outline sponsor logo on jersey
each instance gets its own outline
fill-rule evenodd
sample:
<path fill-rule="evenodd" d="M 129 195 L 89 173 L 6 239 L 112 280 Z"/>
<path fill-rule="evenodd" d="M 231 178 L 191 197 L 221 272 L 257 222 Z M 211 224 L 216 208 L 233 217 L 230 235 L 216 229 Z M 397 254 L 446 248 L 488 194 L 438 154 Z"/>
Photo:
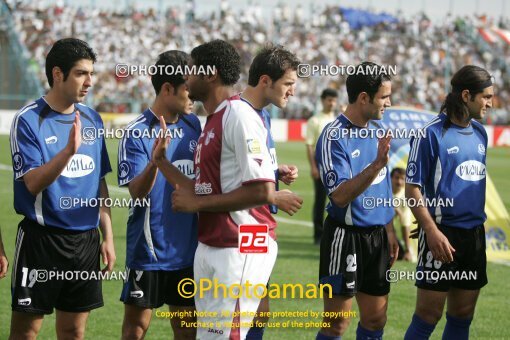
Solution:
<path fill-rule="evenodd" d="M 62 172 L 61 175 L 65 177 L 72 178 L 82 177 L 87 175 L 93 172 L 95 168 L 95 164 L 93 159 L 90 156 L 82 154 L 75 154 L 68 163 Z"/>
<path fill-rule="evenodd" d="M 455 154 L 459 152 L 459 147 L 457 146 L 453 146 L 455 147 L 448 148 L 447 151 L 448 154 Z"/>
<path fill-rule="evenodd" d="M 187 176 L 188 178 L 193 179 L 195 178 L 194 172 L 193 167 L 194 169 L 194 165 L 192 160 L 177 160 L 171 163 L 178 168 L 180 172 Z"/>
<path fill-rule="evenodd" d="M 54 136 L 51 136 L 45 139 L 45 143 L 48 144 L 55 144 L 58 140 L 57 136 L 53 135 Z"/>
<path fill-rule="evenodd" d="M 457 166 L 455 172 L 457 176 L 466 181 L 478 181 L 484 179 L 486 176 L 486 168 L 484 164 L 478 161 L 474 160 L 470 160 L 464 162 Z"/>
<path fill-rule="evenodd" d="M 356 158 L 360 156 L 360 151 L 361 150 L 357 149 L 355 151 L 351 153 L 351 157 L 354 158 Z"/>

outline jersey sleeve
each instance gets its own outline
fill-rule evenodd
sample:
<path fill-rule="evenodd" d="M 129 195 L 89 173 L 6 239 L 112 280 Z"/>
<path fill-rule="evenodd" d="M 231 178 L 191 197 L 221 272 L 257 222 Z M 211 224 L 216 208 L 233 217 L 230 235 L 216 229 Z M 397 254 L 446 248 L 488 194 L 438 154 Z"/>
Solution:
<path fill-rule="evenodd" d="M 312 117 L 308 120 L 307 124 L 306 133 L 305 144 L 308 145 L 312 146 L 316 144 L 317 140 L 317 135 L 318 123 L 316 117 Z"/>
<path fill-rule="evenodd" d="M 267 137 L 267 131 L 260 117 L 253 111 L 246 110 L 242 112 L 232 113 L 232 118 L 227 120 L 224 130 L 226 142 L 234 151 L 241 173 L 241 179 L 243 184 L 255 181 L 266 181 L 275 182 L 275 175 L 270 154 L 266 144 Z"/>
<path fill-rule="evenodd" d="M 417 138 L 413 137 L 410 142 L 410 150 L 406 172 L 406 183 L 419 185 L 421 188 L 427 181 L 430 178 L 435 156 L 433 144 L 434 142 L 434 135 L 431 131 L 431 129 L 427 129 L 425 136 Z"/>
<path fill-rule="evenodd" d="M 329 196 L 345 181 L 351 178 L 350 164 L 346 153 L 342 145 L 338 139 L 328 138 L 328 133 L 323 132 L 317 143 L 316 150 L 316 159 L 319 169 L 321 180 L 325 187 Z"/>
<path fill-rule="evenodd" d="M 42 152 L 36 136 L 33 132 L 28 123 L 21 117 L 17 117 L 14 121 L 11 130 L 10 138 L 12 162 L 15 180 L 21 180 L 24 175 L 29 171 L 42 165 L 43 161 Z"/>
<path fill-rule="evenodd" d="M 119 186 L 125 186 L 143 171 L 149 162 L 149 156 L 144 149 L 140 139 L 129 137 L 127 133 L 119 143 L 118 160 L 118 182 Z"/>

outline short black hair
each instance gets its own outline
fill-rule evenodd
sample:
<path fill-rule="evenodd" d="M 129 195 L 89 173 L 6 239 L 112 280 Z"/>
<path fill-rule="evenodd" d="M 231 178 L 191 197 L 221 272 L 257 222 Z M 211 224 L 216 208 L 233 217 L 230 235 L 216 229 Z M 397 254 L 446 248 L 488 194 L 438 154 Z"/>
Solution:
<path fill-rule="evenodd" d="M 351 104 L 355 103 L 360 93 L 365 92 L 369 95 L 371 102 L 374 98 L 374 97 L 382 83 L 386 81 L 391 81 L 391 77 L 386 71 L 385 73 L 380 65 L 370 62 L 363 62 L 355 67 L 355 72 L 347 77 L 346 84 L 349 103 Z"/>
<path fill-rule="evenodd" d="M 398 167 L 394 167 L 396 168 L 393 168 L 390 174 L 390 178 L 392 178 L 394 174 L 401 175 L 405 175 L 405 169 Z"/>
<path fill-rule="evenodd" d="M 191 51 L 191 55 L 194 65 L 206 67 L 214 67 L 224 85 L 228 86 L 236 84 L 240 77 L 241 68 L 240 63 L 241 58 L 239 54 L 233 46 L 224 40 L 217 39 L 210 42 L 197 46 Z"/>
<path fill-rule="evenodd" d="M 53 76 L 52 71 L 54 67 L 59 67 L 64 75 L 64 81 L 66 81 L 71 70 L 79 60 L 86 59 L 91 60 L 94 64 L 96 61 L 96 55 L 91 47 L 84 41 L 74 38 L 63 38 L 65 39 L 58 40 L 52 47 L 46 57 L 45 71 L 50 87 L 53 87 Z"/>
<path fill-rule="evenodd" d="M 151 81 L 157 96 L 160 93 L 162 85 L 169 82 L 174 88 L 174 93 L 176 95 L 177 89 L 180 85 L 185 83 L 185 80 L 183 76 L 190 59 L 188 54 L 182 51 L 176 50 L 170 50 L 160 54 L 156 63 L 157 69 L 156 67 L 157 73 L 151 76 Z M 172 66 L 174 72 L 170 72 L 173 70 L 167 70 L 167 66 Z M 184 72 L 176 72 L 178 66 Z"/>
<path fill-rule="evenodd" d="M 338 92 L 336 90 L 329 88 L 327 88 L 323 90 L 320 97 L 321 99 L 325 99 L 327 97 L 332 97 L 337 98 L 338 96 Z"/>
<path fill-rule="evenodd" d="M 299 59 L 291 52 L 284 48 L 283 46 L 279 45 L 268 44 L 256 55 L 252 62 L 249 70 L 248 85 L 253 87 L 257 86 L 261 76 L 266 75 L 270 77 L 273 82 L 275 82 L 283 76 L 288 69 L 297 70 L 297 68 L 300 63 Z"/>

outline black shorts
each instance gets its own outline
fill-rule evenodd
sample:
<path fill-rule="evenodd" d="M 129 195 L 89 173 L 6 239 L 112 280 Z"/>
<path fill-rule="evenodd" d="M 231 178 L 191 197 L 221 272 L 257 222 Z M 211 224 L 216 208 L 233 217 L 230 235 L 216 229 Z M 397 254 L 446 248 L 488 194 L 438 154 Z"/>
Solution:
<path fill-rule="evenodd" d="M 127 280 L 124 284 L 120 300 L 129 305 L 134 305 L 146 308 L 156 308 L 160 307 L 164 304 L 175 306 L 194 306 L 194 298 L 184 298 L 178 292 L 178 285 L 181 280 L 185 279 L 189 279 L 193 280 L 193 266 L 182 269 L 173 271 L 154 270 L 152 271 L 147 271 L 131 269 L 126 267 L 127 276 Z"/>
<path fill-rule="evenodd" d="M 486 269 L 487 264 L 486 255 L 486 243 L 484 226 L 481 225 L 472 229 L 467 229 L 438 225 L 439 230 L 447 237 L 450 243 L 455 250 L 453 254 L 454 261 L 446 264 L 433 259 L 432 253 L 429 249 L 424 229 L 420 229 L 418 248 L 418 263 L 416 273 L 416 286 L 423 289 L 446 292 L 452 287 L 460 289 L 471 290 L 477 290 L 488 284 Z"/>
<path fill-rule="evenodd" d="M 320 267 L 319 280 L 321 284 L 331 284 L 334 295 L 353 296 L 359 291 L 374 296 L 383 296 L 388 294 L 390 290 L 390 284 L 386 278 L 386 272 L 390 267 L 390 254 L 387 234 L 384 226 L 364 227 L 356 227 L 343 225 L 328 216 L 325 221 L 320 253 Z"/>
<path fill-rule="evenodd" d="M 103 306 L 102 290 L 101 281 L 96 279 L 84 280 L 80 278 L 92 276 L 96 278 L 100 268 L 100 240 L 98 228 L 86 231 L 72 231 L 54 227 L 44 226 L 26 218 L 19 223 L 17 236 L 11 284 L 12 311 L 42 314 L 51 314 L 54 308 L 67 312 L 84 312 Z M 83 272 L 89 273 L 79 274 Z"/>

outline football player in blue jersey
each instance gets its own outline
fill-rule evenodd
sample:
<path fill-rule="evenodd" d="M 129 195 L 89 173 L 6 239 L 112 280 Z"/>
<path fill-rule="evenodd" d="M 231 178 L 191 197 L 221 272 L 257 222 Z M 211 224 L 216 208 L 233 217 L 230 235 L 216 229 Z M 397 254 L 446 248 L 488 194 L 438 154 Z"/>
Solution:
<path fill-rule="evenodd" d="M 126 267 L 129 274 L 123 289 L 121 299 L 125 304 L 125 310 L 122 334 L 123 339 L 143 339 L 149 327 L 153 309 L 168 303 L 170 311 L 186 316 L 170 318 L 175 339 L 195 339 L 196 328 L 180 326 L 183 319 L 189 322 L 194 320 L 194 298 L 183 298 L 177 291 L 178 283 L 183 279 L 193 279 L 193 263 L 195 251 L 197 247 L 197 214 L 189 213 L 177 213 L 172 210 L 171 194 L 175 189 L 158 169 L 155 159 L 159 157 L 165 157 L 185 175 L 190 178 L 194 179 L 193 156 L 201 130 L 200 123 L 196 115 L 190 114 L 192 107 L 183 73 L 175 70 L 184 70 L 188 63 L 190 57 L 184 52 L 174 50 L 161 53 L 156 64 L 159 72 L 151 77 L 156 96 L 153 105 L 127 126 L 125 135 L 119 144 L 118 180 L 120 186 L 127 186 L 132 198 L 137 199 L 149 198 L 150 207 L 131 207 L 127 230 Z M 174 73 L 165 73 L 173 69 Z"/>
<path fill-rule="evenodd" d="M 293 95 L 297 78 L 296 69 L 299 63 L 296 57 L 289 51 L 279 46 L 268 45 L 256 55 L 250 67 L 247 87 L 241 95 L 241 99 L 247 103 L 256 111 L 263 121 L 268 133 L 267 145 L 271 155 L 275 172 L 276 186 L 276 205 L 270 207 L 271 213 L 276 214 L 278 209 L 283 210 L 291 216 L 301 208 L 303 199 L 288 189 L 278 190 L 278 180 L 288 185 L 294 182 L 298 176 L 298 168 L 293 165 L 278 164 L 277 159 L 275 145 L 271 132 L 271 121 L 269 112 L 264 107 L 271 104 L 283 109 Z M 246 339 L 250 340 L 263 339 L 264 327 L 252 326 L 248 332 Z M 269 308 L 269 300 L 266 295 L 261 301 L 257 312 L 268 316 Z M 255 316 L 254 325 L 267 324 L 268 317 Z"/>
<path fill-rule="evenodd" d="M 35 338 L 41 328 L 44 315 L 52 313 L 56 308 L 56 333 L 58 338 L 83 338 L 88 317 L 91 310 L 103 306 L 101 281 L 96 279 L 82 280 L 82 274 L 65 280 L 62 272 L 85 272 L 98 274 L 100 267 L 100 254 L 106 267 L 102 270 L 112 270 L 115 260 L 110 209 L 88 201 L 108 198 L 108 189 L 104 178 L 111 169 L 104 138 L 82 140 L 82 128 L 96 131 L 103 128 L 101 117 L 97 112 L 81 103 L 92 86 L 93 66 L 97 56 L 84 41 L 72 38 L 56 41 L 46 57 L 46 74 L 50 87 L 47 95 L 24 107 L 18 112 L 13 121 L 10 138 L 14 176 L 14 204 L 16 212 L 24 217 L 18 228 L 12 278 L 12 298 L 11 339 Z M 102 242 L 98 230 L 98 224 L 102 235 Z"/>
<path fill-rule="evenodd" d="M 320 256 L 320 283 L 332 285 L 332 298 L 324 297 L 324 312 L 350 311 L 352 304 L 352 296 L 356 297 L 360 313 L 360 321 L 357 328 L 357 339 L 382 339 L 386 318 L 390 285 L 386 278 L 386 272 L 398 257 L 398 245 L 392 223 L 394 212 L 393 207 L 383 204 L 377 205 L 375 199 L 392 200 L 392 189 L 387 163 L 389 159 L 390 137 L 386 136 L 378 140 L 375 134 L 372 138 L 369 129 L 382 128 L 377 121 L 382 119 L 385 109 L 391 105 L 391 79 L 380 66 L 373 63 L 366 62 L 356 66 L 356 73 L 347 77 L 346 84 L 349 101 L 346 111 L 324 129 L 319 139 L 316 149 L 316 158 L 321 178 L 330 199 L 327 209 L 328 215 L 325 221 Z M 330 327 L 323 327 L 318 333 L 316 339 L 340 339 L 349 324 L 349 318 L 332 318 L 324 317 L 324 323 L 329 323 Z"/>
<path fill-rule="evenodd" d="M 480 289 L 487 284 L 484 223 L 486 219 L 485 208 L 487 134 L 484 128 L 477 120 L 482 119 L 491 107 L 494 91 L 490 74 L 484 69 L 470 64 L 461 68 L 451 79 L 452 88 L 441 108 L 440 114 L 424 127 L 426 135 L 421 138 L 412 138 L 406 178 L 406 198 L 421 202 L 433 202 L 411 208 L 419 226 L 419 240 L 417 272 L 424 273 L 416 280 L 417 292 L 416 310 L 406 334 L 405 339 L 428 339 L 442 315 L 445 303 L 447 301 L 446 325 L 443 334 L 443 339 L 468 339 L 470 327 Z"/>

